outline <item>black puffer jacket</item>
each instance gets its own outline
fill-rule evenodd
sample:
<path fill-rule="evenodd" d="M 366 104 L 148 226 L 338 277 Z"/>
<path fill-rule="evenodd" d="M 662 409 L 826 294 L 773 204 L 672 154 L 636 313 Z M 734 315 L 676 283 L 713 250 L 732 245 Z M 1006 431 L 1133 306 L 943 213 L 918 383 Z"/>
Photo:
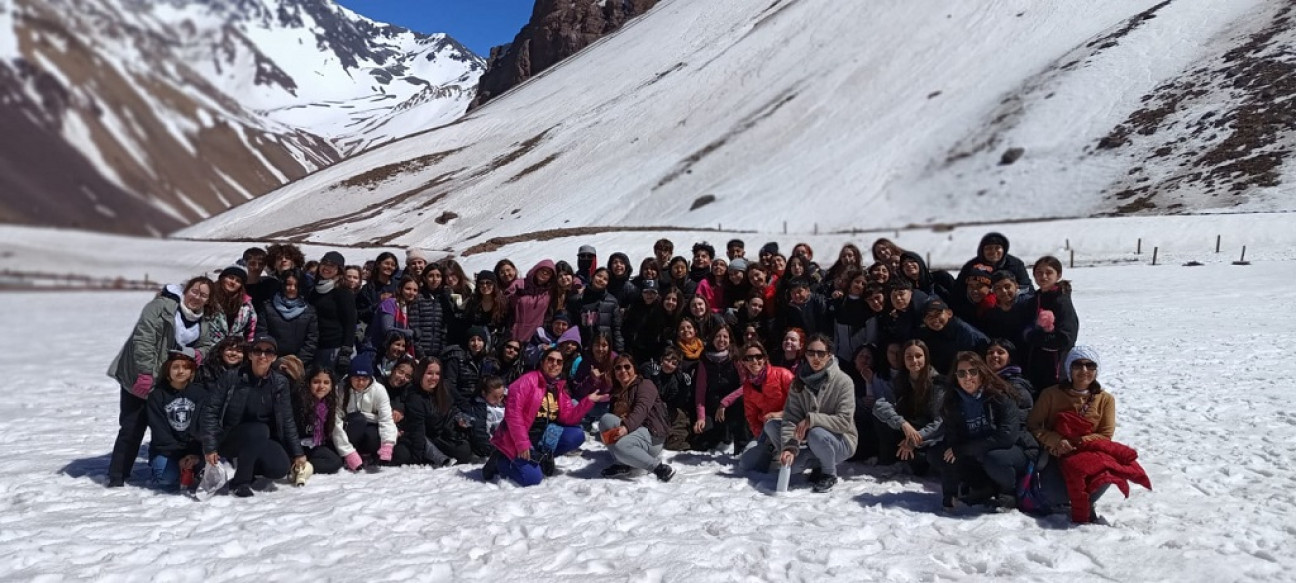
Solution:
<path fill-rule="evenodd" d="M 1002 270 L 1013 272 L 1022 293 L 1034 290 L 1031 280 L 1030 275 L 1022 261 L 1009 253 L 1009 241 L 1003 234 L 992 232 L 984 236 L 978 246 L 977 257 L 965 263 L 960 272 L 955 284 L 955 290 L 965 290 L 967 277 L 975 270 L 979 270 L 991 273 Z M 988 261 L 982 257 L 981 251 L 989 242 L 996 242 L 1002 244 L 1004 251 L 1004 257 L 997 263 Z"/>
<path fill-rule="evenodd" d="M 313 289 L 308 300 L 314 308 L 317 320 L 318 338 L 318 349 L 330 349 L 354 346 L 358 317 L 355 295 L 348 289 L 335 288 L 327 293 L 322 294 Z"/>
<path fill-rule="evenodd" d="M 620 259 L 626 266 L 626 273 L 620 277 L 613 275 L 609 268 L 609 283 L 607 288 L 614 296 L 621 307 L 626 307 L 639 297 L 639 288 L 632 282 L 634 271 L 629 259 L 625 253 L 617 252 L 611 255 L 609 259 L 609 266 L 612 260 Z"/>
<path fill-rule="evenodd" d="M 659 302 L 649 305 L 638 299 L 631 303 L 630 307 L 626 309 L 623 319 L 623 337 L 628 349 L 638 363 L 659 359 L 664 348 L 665 334 L 669 327 L 668 317 Z"/>
<path fill-rule="evenodd" d="M 431 462 L 425 458 L 426 441 L 452 443 L 468 443 L 471 433 L 471 428 L 460 427 L 455 420 L 460 411 L 452 405 L 444 412 L 438 409 L 435 397 L 432 393 L 415 388 L 407 394 L 405 416 L 399 425 L 401 430 L 399 440 L 410 450 L 412 464 L 425 464 Z"/>
<path fill-rule="evenodd" d="M 296 355 L 306 364 L 313 362 L 319 340 L 318 321 L 315 308 L 307 303 L 303 312 L 290 320 L 276 309 L 272 298 L 262 305 L 263 320 L 259 321 L 258 334 L 262 323 L 266 326 L 264 331 L 276 339 L 280 355 Z"/>
<path fill-rule="evenodd" d="M 901 262 L 908 260 L 914 261 L 919 267 L 919 275 L 917 281 L 909 279 L 914 285 L 914 289 L 924 292 L 929 296 L 942 298 L 947 302 L 955 301 L 955 296 L 961 294 L 955 294 L 955 278 L 945 271 L 939 270 L 933 273 L 929 268 L 921 255 L 912 251 L 904 251 L 901 255 Z M 908 277 L 901 273 L 898 277 Z M 963 288 L 958 288 L 961 293 Z"/>
<path fill-rule="evenodd" d="M 622 331 L 622 313 L 616 297 L 606 290 L 599 291 L 592 288 L 586 289 L 580 298 L 579 320 L 584 344 L 589 344 L 597 333 L 601 332 L 606 333 L 611 337 L 613 350 L 617 352 L 625 351 L 625 343 Z"/>
<path fill-rule="evenodd" d="M 453 309 L 447 289 L 443 287 L 435 291 L 422 290 L 416 300 L 408 306 L 408 326 L 414 333 L 415 356 L 420 359 L 441 354 L 444 349 L 450 320 L 453 316 Z"/>
<path fill-rule="evenodd" d="M 252 373 L 249 365 L 228 372 L 215 383 L 202 411 L 199 429 L 204 453 L 216 452 L 227 431 L 242 422 L 252 391 L 270 391 L 273 411 L 270 430 L 272 439 L 280 443 L 291 457 L 302 456 L 302 450 L 291 401 L 290 381 L 282 374 L 272 369 L 266 378 L 256 378 Z"/>
<path fill-rule="evenodd" d="M 474 358 L 462 347 L 455 345 L 451 345 L 445 349 L 441 357 L 443 365 L 443 372 L 444 382 L 453 390 L 456 405 L 463 406 L 470 402 L 478 392 L 478 384 L 481 378 L 500 374 L 500 366 L 497 360 L 488 354 Z"/>

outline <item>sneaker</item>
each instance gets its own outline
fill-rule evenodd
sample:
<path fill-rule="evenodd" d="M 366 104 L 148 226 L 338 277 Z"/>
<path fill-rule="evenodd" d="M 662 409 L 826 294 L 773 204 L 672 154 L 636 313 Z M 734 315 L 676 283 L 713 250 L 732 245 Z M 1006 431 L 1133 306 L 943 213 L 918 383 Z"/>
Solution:
<path fill-rule="evenodd" d="M 812 491 L 815 493 L 828 493 L 832 491 L 833 487 L 837 484 L 838 480 L 837 476 L 833 475 L 824 475 L 818 480 L 813 482 Z"/>
<path fill-rule="evenodd" d="M 254 496 L 254 493 L 252 489 L 249 484 L 243 484 L 233 488 L 232 493 L 236 496 L 242 498 L 248 498 Z"/>
<path fill-rule="evenodd" d="M 605 478 L 621 478 L 629 476 L 633 470 L 630 466 L 617 463 L 615 463 L 602 470 L 601 475 Z"/>
<path fill-rule="evenodd" d="M 676 472 L 672 467 L 664 463 L 660 463 L 653 471 L 654 475 L 662 482 L 669 482 L 674 476 Z"/>
<path fill-rule="evenodd" d="M 120 478 L 115 478 L 109 480 L 106 487 L 111 488 L 120 488 L 124 487 L 124 480 Z"/>

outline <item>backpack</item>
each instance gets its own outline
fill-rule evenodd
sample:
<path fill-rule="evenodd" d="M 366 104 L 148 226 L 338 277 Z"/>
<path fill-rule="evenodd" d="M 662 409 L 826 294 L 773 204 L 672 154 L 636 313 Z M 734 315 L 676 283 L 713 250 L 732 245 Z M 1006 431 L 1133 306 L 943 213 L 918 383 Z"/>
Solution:
<path fill-rule="evenodd" d="M 1040 475 L 1033 459 L 1028 464 L 1024 475 L 1018 485 L 1016 492 L 1019 510 L 1025 513 L 1037 515 L 1046 515 L 1051 513 L 1051 508 L 1043 494 Z"/>

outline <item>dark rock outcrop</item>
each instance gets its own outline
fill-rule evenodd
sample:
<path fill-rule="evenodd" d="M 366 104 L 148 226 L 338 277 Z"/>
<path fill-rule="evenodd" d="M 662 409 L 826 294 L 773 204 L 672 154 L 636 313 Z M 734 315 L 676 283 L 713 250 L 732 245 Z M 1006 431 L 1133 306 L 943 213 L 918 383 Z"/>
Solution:
<path fill-rule="evenodd" d="M 631 19 L 647 11 L 657 4 L 658 0 L 537 0 L 531 19 L 510 44 L 492 49 L 486 72 L 480 79 L 476 97 L 469 107 L 470 111 L 583 49 L 603 37 L 617 30 Z"/>

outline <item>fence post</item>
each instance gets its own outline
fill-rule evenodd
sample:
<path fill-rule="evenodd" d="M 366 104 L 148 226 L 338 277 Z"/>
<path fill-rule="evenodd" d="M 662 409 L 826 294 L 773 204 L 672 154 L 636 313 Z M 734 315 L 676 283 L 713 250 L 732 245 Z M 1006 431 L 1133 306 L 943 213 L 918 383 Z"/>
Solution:
<path fill-rule="evenodd" d="M 1159 247 L 1154 247 L 1153 257 L 1152 261 L 1152 265 L 1155 266 L 1157 263 L 1157 259 L 1158 255 Z"/>
<path fill-rule="evenodd" d="M 1136 254 L 1141 255 L 1141 238 L 1138 238 L 1137 246 L 1136 250 Z"/>
<path fill-rule="evenodd" d="M 1069 238 L 1066 238 L 1065 243 L 1065 249 L 1067 250 L 1071 250 L 1070 241 L 1069 243 Z"/>
<path fill-rule="evenodd" d="M 786 235 L 787 233 L 787 221 L 783 221 L 783 234 Z"/>
<path fill-rule="evenodd" d="M 1241 262 L 1245 262 L 1245 260 L 1246 246 L 1243 246 L 1242 249 L 1241 256 L 1239 261 Z"/>
<path fill-rule="evenodd" d="M 1075 254 L 1075 253 L 1074 249 L 1069 249 L 1070 258 L 1069 261 L 1069 268 L 1074 268 L 1075 266 L 1074 260 Z"/>
<path fill-rule="evenodd" d="M 929 250 L 926 254 L 926 262 L 930 270 L 931 264 L 931 255 Z"/>
<path fill-rule="evenodd" d="M 813 233 L 814 235 L 818 235 L 819 233 L 818 224 L 814 223 L 813 229 Z"/>
<path fill-rule="evenodd" d="M 1221 245 L 1221 235 L 1217 235 L 1215 251 L 1217 254 L 1220 253 Z"/>

